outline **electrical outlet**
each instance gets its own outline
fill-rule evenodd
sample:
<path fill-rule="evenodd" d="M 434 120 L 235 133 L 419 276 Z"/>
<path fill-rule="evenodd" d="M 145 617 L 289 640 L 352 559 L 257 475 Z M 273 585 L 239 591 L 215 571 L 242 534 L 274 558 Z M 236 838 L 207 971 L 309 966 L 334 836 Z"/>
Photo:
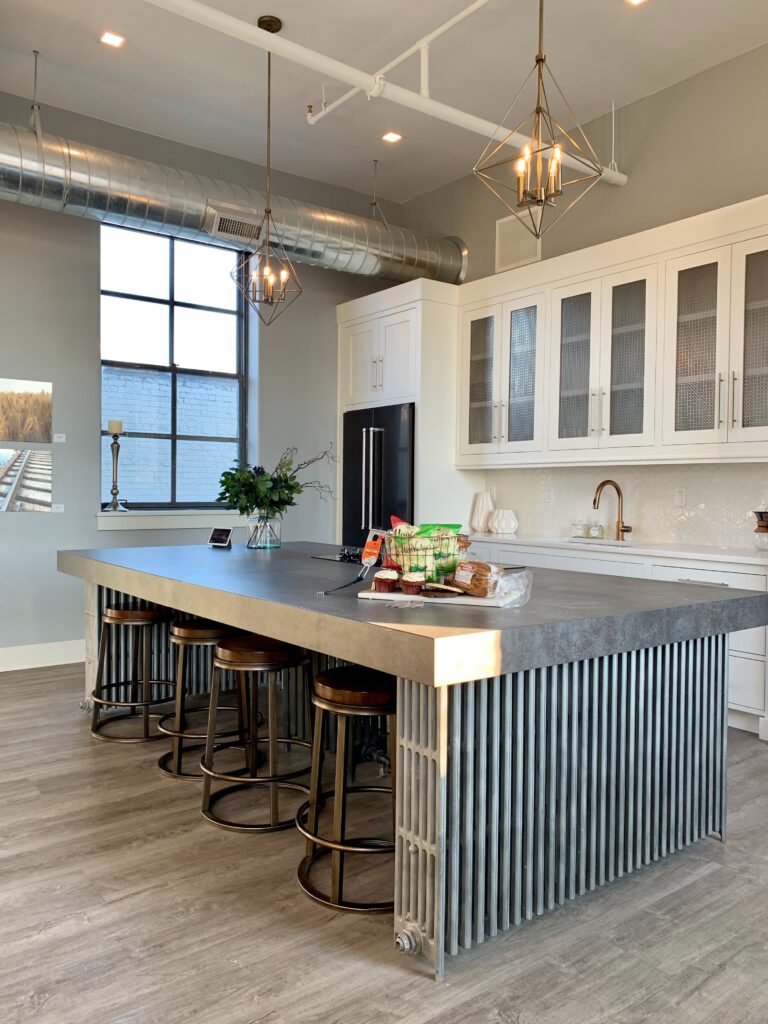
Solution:
<path fill-rule="evenodd" d="M 52 504 L 52 513 L 60 513 L 58 514 L 64 513 L 65 509 L 64 504 Z"/>
<path fill-rule="evenodd" d="M 676 488 L 674 496 L 674 503 L 676 507 L 685 507 L 687 504 L 686 488 Z"/>
<path fill-rule="evenodd" d="M 53 441 L 56 443 L 66 443 L 66 433 L 53 433 Z"/>
<path fill-rule="evenodd" d="M 549 486 L 544 489 L 543 496 L 545 503 L 554 503 L 554 494 L 552 486 Z"/>

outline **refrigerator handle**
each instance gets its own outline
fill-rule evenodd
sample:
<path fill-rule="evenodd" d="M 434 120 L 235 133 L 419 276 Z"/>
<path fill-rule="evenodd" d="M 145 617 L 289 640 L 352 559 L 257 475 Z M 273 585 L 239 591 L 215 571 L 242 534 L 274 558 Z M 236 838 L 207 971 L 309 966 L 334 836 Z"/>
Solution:
<path fill-rule="evenodd" d="M 361 529 L 366 529 L 366 460 L 367 456 L 366 447 L 366 440 L 367 428 L 362 428 L 362 453 L 361 498 L 362 509 L 361 514 Z"/>
<path fill-rule="evenodd" d="M 369 434 L 369 443 L 370 447 L 368 465 L 368 530 L 373 529 L 373 502 L 374 480 L 375 442 L 375 428 L 371 428 Z"/>

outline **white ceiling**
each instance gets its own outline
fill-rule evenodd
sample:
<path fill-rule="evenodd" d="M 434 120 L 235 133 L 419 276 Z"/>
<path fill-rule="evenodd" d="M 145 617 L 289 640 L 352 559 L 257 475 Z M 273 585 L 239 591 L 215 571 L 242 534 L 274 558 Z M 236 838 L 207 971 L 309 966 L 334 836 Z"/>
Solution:
<path fill-rule="evenodd" d="M 27 96 L 31 90 L 33 47 L 42 51 L 40 99 L 46 103 L 198 147 L 259 162 L 264 161 L 265 54 L 137 0 L 0 0 L 0 90 Z M 547 0 L 546 53 L 574 110 L 582 121 L 651 93 L 768 42 L 768 1 L 759 0 L 649 0 L 637 8 L 621 0 Z M 372 158 L 380 158 L 379 194 L 400 202 L 467 174 L 483 145 L 482 138 L 391 104 L 357 97 L 313 128 L 305 124 L 306 103 L 320 104 L 322 81 L 317 74 L 275 58 L 273 163 L 282 170 L 368 192 Z M 466 0 L 264 0 L 204 0 L 251 23 L 262 13 L 277 13 L 284 21 L 283 36 L 371 72 L 470 3 Z M 431 96 L 491 120 L 500 118 L 532 63 L 536 40 L 536 0 L 490 0 L 489 4 L 431 46 Z M 413 58 L 391 75 L 398 84 L 418 89 L 418 61 Z M 125 49 L 116 52 L 97 43 L 105 27 L 128 37 Z M 390 127 L 402 132 L 406 140 L 393 148 L 378 140 Z M 340 95 L 347 87 L 327 80 L 327 99 Z"/>

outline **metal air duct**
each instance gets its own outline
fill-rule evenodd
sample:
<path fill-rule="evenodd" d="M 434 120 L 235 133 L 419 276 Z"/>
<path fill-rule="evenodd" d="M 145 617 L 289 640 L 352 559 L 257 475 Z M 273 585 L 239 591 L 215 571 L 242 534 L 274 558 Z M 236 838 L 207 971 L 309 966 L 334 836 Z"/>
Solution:
<path fill-rule="evenodd" d="M 0 199 L 122 226 L 196 240 L 217 241 L 247 249 L 265 206 L 262 192 L 45 134 L 38 138 L 32 129 L 0 122 Z M 297 262 L 355 274 L 401 282 L 424 277 L 457 284 L 467 275 L 467 250 L 458 239 L 435 239 L 378 221 L 272 195 L 272 214 L 287 253 Z"/>

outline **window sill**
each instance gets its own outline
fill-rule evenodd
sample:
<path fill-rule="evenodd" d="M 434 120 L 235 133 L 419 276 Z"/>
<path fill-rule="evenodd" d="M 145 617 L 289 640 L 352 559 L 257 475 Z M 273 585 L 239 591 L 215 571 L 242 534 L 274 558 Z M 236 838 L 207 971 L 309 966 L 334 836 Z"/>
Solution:
<path fill-rule="evenodd" d="M 96 512 L 97 527 L 98 531 L 129 530 L 196 529 L 209 529 L 214 527 L 233 527 L 244 526 L 245 522 L 238 512 L 225 510 L 207 510 L 171 510 L 108 512 Z"/>

